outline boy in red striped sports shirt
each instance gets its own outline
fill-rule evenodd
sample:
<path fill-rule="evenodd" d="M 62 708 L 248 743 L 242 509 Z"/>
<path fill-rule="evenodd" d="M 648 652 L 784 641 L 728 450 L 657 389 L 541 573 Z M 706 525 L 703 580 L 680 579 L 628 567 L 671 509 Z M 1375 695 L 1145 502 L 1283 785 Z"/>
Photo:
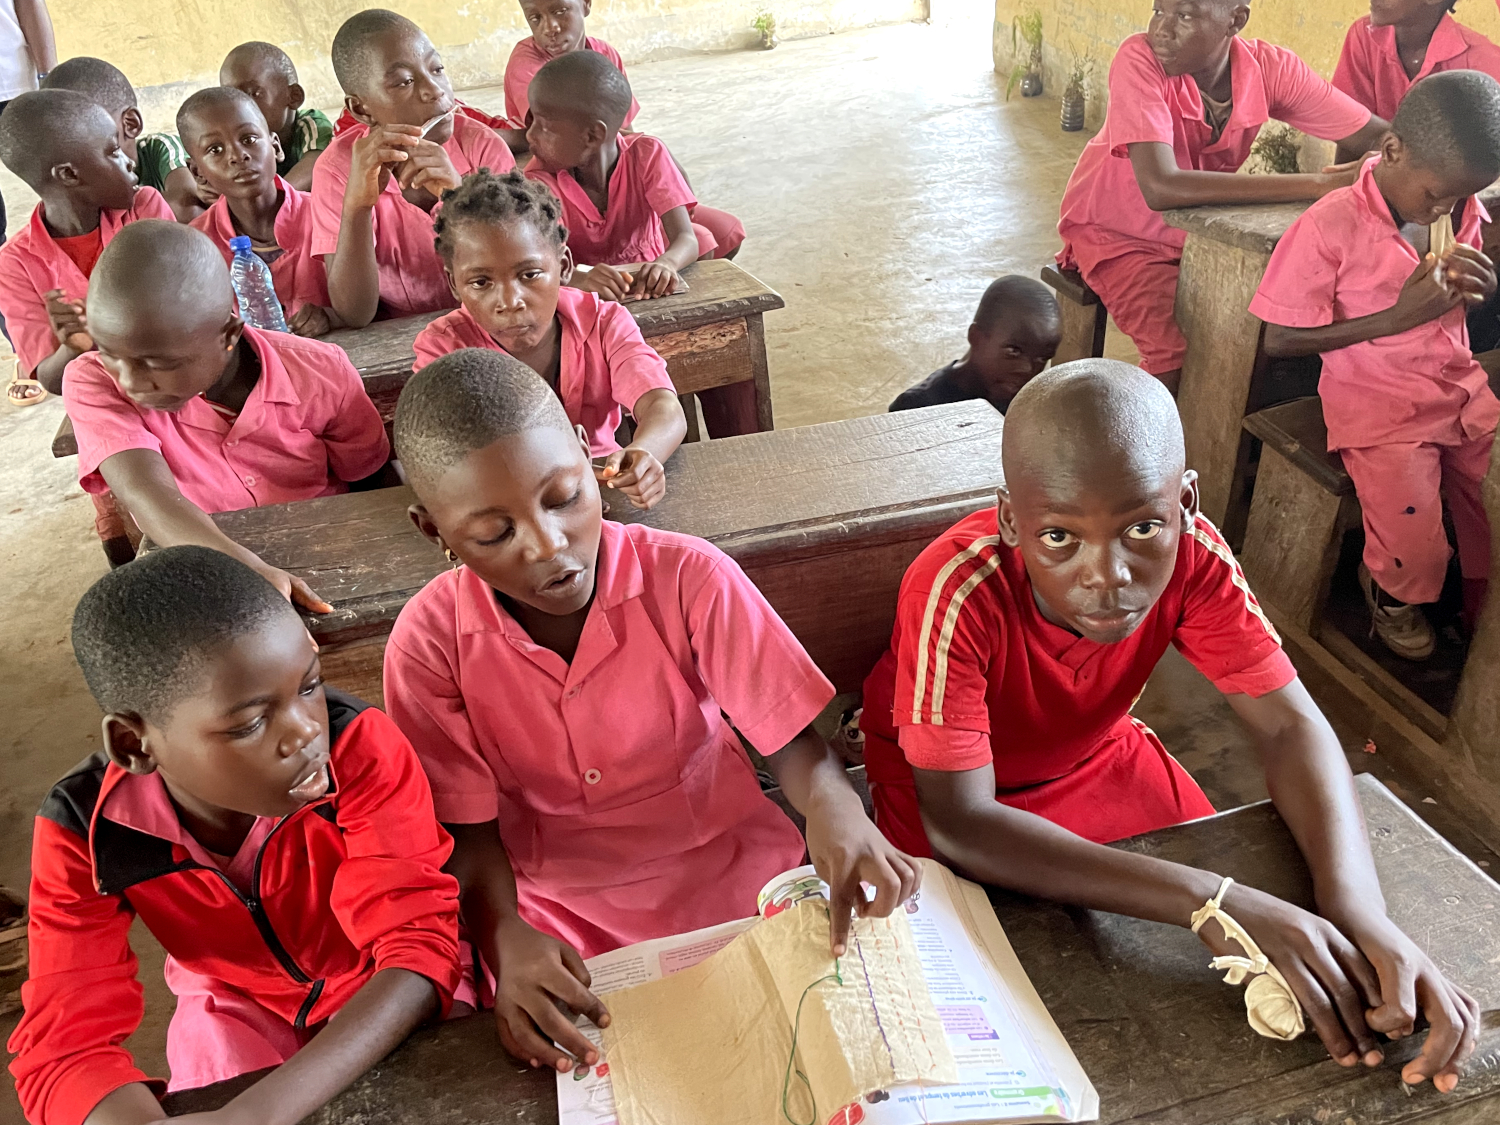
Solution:
<path fill-rule="evenodd" d="M 1402 1071 L 1408 1084 L 1432 1077 L 1438 1090 L 1451 1091 L 1478 1032 L 1478 1008 L 1387 918 L 1350 772 L 1337 738 L 1302 685 L 1220 533 L 1198 513 L 1197 475 L 1186 467 L 1181 425 L 1169 391 L 1144 371 L 1112 360 L 1085 360 L 1043 372 L 1016 395 L 1007 414 L 999 504 L 962 520 L 920 554 L 903 579 L 891 647 L 865 683 L 865 756 L 878 824 L 895 846 L 912 855 L 936 855 L 983 882 L 1063 902 L 1182 926 L 1222 885 L 1218 874 L 1102 846 L 1107 842 L 1214 813 L 1202 791 L 1130 709 L 1168 645 L 1176 645 L 1222 692 L 1252 734 L 1277 809 L 1296 838 L 1314 878 L 1318 915 L 1238 883 L 1222 902 L 1282 973 L 1330 1054 L 1344 1066 L 1381 1063 L 1376 1034 L 1409 1035 L 1421 1013 L 1433 1026 L 1422 1053 Z M 1199 934 L 1219 954 L 1240 952 L 1208 925 Z"/>

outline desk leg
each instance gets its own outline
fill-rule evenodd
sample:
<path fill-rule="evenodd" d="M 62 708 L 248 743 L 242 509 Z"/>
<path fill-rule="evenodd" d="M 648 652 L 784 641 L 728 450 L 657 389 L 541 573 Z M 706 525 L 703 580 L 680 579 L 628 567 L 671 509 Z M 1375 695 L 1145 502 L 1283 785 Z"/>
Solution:
<path fill-rule="evenodd" d="M 1243 521 L 1241 489 L 1244 459 L 1241 448 L 1243 420 L 1260 357 L 1261 322 L 1247 311 L 1270 256 L 1190 234 L 1184 247 L 1176 304 L 1176 319 L 1188 342 L 1177 403 L 1185 429 L 1188 467 L 1198 470 L 1203 514 L 1220 527 Z"/>
<path fill-rule="evenodd" d="M 1468 652 L 1466 663 L 1444 740 L 1444 748 L 1478 772 L 1488 783 L 1485 803 L 1493 807 L 1500 805 L 1500 600 L 1492 577 L 1490 592 Z M 1492 558 L 1500 559 L 1500 459 L 1493 456 L 1482 492 L 1491 532 Z"/>

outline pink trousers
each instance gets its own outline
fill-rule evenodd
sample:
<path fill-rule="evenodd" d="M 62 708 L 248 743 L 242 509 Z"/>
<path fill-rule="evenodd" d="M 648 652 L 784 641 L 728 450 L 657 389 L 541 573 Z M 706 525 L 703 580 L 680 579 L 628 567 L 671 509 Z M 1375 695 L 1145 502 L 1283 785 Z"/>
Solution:
<path fill-rule="evenodd" d="M 690 210 L 690 218 L 700 246 L 700 257 L 727 258 L 745 241 L 746 233 L 743 223 L 730 213 L 698 204 Z"/>
<path fill-rule="evenodd" d="M 1493 434 L 1450 446 L 1421 443 L 1399 443 L 1341 451 L 1344 465 L 1354 484 L 1362 508 L 1366 542 L 1362 559 L 1379 586 L 1393 597 L 1413 605 L 1436 602 L 1441 593 L 1451 552 L 1443 524 L 1443 500 L 1447 501 L 1457 539 L 1461 571 L 1467 581 L 1488 579 L 1490 563 L 1490 530 L 1481 497 L 1481 485 L 1489 465 Z"/>
<path fill-rule="evenodd" d="M 1073 244 L 1066 251 L 1091 289 L 1098 294 L 1116 325 L 1132 339 L 1140 355 L 1141 367 L 1154 376 L 1181 369 L 1187 344 L 1175 320 L 1175 303 L 1180 265 L 1180 251 L 1173 247 L 1135 239 L 1098 246 Z"/>

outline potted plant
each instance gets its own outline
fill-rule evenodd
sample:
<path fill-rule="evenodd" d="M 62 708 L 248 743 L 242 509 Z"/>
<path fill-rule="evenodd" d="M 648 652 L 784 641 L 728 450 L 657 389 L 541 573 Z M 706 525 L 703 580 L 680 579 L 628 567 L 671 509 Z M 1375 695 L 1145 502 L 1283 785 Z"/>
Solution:
<path fill-rule="evenodd" d="M 1017 60 L 1007 83 L 1006 96 L 1008 101 L 1016 86 L 1020 87 L 1023 97 L 1035 97 L 1043 92 L 1042 70 L 1043 66 L 1043 17 L 1039 8 L 1031 7 L 1015 18 L 1012 29 L 1012 44 Z M 1021 60 L 1021 42 L 1026 44 L 1026 59 Z"/>
<path fill-rule="evenodd" d="M 779 40 L 776 33 L 776 20 L 774 14 L 768 10 L 762 10 L 756 15 L 752 26 L 759 33 L 762 49 L 772 49 L 778 44 Z"/>
<path fill-rule="evenodd" d="M 1063 131 L 1078 131 L 1084 128 L 1086 109 L 1086 83 L 1093 70 L 1095 61 L 1092 56 L 1075 48 L 1072 52 L 1067 84 L 1062 96 L 1061 115 L 1061 127 Z"/>

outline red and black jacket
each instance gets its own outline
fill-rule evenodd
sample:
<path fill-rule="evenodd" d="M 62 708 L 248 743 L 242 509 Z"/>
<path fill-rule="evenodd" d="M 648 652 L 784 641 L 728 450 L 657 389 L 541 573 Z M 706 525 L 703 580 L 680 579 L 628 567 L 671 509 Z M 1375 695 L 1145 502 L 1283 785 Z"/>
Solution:
<path fill-rule="evenodd" d="M 30 978 L 21 990 L 26 1012 L 9 1042 L 18 1095 L 27 1119 L 35 1125 L 79 1125 L 105 1095 L 128 1083 L 148 1080 L 120 1044 L 138 1027 L 145 1007 L 127 932 L 136 914 L 183 967 L 230 984 L 298 1027 L 316 1025 L 338 1011 L 378 970 L 403 967 L 433 981 L 446 1013 L 458 978 L 458 883 L 442 870 L 453 843 L 436 821 L 426 777 L 410 744 L 383 712 L 329 689 L 330 785 L 327 795 L 276 823 L 256 857 L 252 895 L 244 895 L 217 869 L 198 864 L 182 845 L 117 823 L 107 816 L 109 793 L 127 775 L 101 752 L 89 757 L 53 788 L 35 820 L 30 899 Z"/>

